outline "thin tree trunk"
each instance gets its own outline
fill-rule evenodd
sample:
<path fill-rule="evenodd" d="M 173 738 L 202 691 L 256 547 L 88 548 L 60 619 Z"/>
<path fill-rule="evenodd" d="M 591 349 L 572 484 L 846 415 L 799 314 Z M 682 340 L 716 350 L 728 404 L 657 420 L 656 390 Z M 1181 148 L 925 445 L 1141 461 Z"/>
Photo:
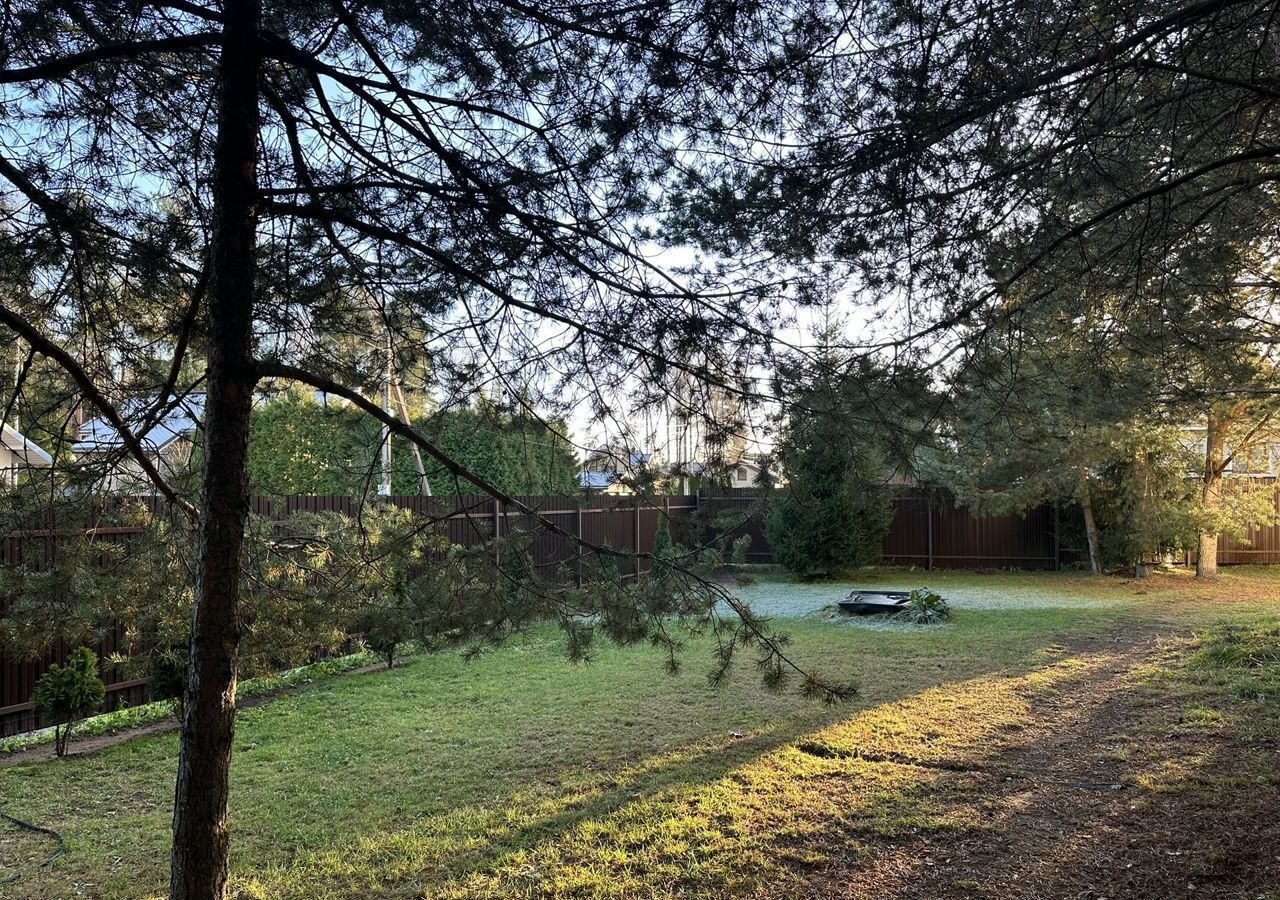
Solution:
<path fill-rule="evenodd" d="M 173 900 L 220 900 L 225 897 L 229 839 L 227 816 L 229 773 L 234 727 L 239 625 L 240 554 L 249 505 L 245 464 L 252 394 L 257 379 L 251 349 L 257 213 L 258 39 L 260 8 L 258 0 L 224 0 L 222 53 L 219 65 L 220 92 L 212 188 L 214 200 L 208 302 L 208 369 L 201 516 L 198 528 L 194 610 L 174 813 L 170 895 Z"/>
<path fill-rule="evenodd" d="M 1225 466 L 1225 446 L 1222 424 L 1211 409 L 1206 421 L 1206 442 L 1205 461 L 1202 484 L 1202 504 L 1204 514 L 1210 518 L 1220 509 L 1223 473 Z M 1198 537 L 1196 577 L 1215 577 L 1218 569 L 1218 535 L 1202 529 Z"/>
<path fill-rule="evenodd" d="M 1091 494 L 1085 470 L 1081 467 L 1080 472 L 1079 499 L 1084 519 L 1091 574 L 1100 576 L 1103 572 L 1099 536 L 1091 500 Z"/>

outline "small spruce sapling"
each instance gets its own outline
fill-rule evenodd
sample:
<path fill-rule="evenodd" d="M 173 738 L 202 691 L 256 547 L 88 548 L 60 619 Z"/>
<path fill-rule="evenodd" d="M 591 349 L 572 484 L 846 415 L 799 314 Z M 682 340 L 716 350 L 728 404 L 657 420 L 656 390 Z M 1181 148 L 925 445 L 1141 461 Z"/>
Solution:
<path fill-rule="evenodd" d="M 33 708 L 40 715 L 53 719 L 55 723 L 55 753 L 60 758 L 65 756 L 74 723 L 100 708 L 105 698 L 105 687 L 98 670 L 98 658 L 94 652 L 86 648 L 80 648 L 71 654 L 65 667 L 55 664 L 38 680 L 32 699 Z"/>
<path fill-rule="evenodd" d="M 361 633 L 363 642 L 368 649 L 384 659 L 388 669 L 393 668 L 396 651 L 410 638 L 414 626 L 407 589 L 402 575 L 394 586 L 392 603 L 384 605 L 373 604 L 360 611 L 356 621 L 356 629 Z"/>
<path fill-rule="evenodd" d="M 186 645 L 174 645 L 165 650 L 157 650 L 151 655 L 149 667 L 149 681 L 152 698 L 156 700 L 176 700 L 179 708 L 181 707 L 188 677 L 188 651 Z"/>

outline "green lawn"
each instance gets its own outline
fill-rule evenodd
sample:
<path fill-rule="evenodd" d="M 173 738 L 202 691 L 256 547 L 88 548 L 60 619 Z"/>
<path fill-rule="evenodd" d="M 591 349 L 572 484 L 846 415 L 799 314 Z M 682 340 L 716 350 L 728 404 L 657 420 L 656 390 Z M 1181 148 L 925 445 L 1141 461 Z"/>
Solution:
<path fill-rule="evenodd" d="M 835 851 L 826 837 L 833 823 L 854 822 L 868 836 L 975 827 L 965 814 L 931 803 L 928 767 L 876 766 L 860 756 L 924 761 L 962 756 L 1023 721 L 1037 690 L 1075 678 L 1091 664 L 1068 648 L 1145 621 L 1217 629 L 1262 617 L 1280 623 L 1277 583 L 1266 570 L 1239 570 L 1208 591 L 1186 579 L 1164 578 L 1132 583 L 1067 576 L 928 574 L 931 588 L 1004 600 L 994 609 L 958 607 L 952 626 L 918 633 L 885 632 L 837 624 L 812 616 L 778 623 L 794 637 L 793 653 L 833 677 L 855 678 L 864 688 L 855 703 L 832 708 L 763 691 L 748 663 L 719 691 L 706 687 L 709 646 L 691 641 L 680 676 L 665 675 L 659 657 L 644 648 L 606 649 L 589 666 L 568 665 L 553 631 L 539 631 L 468 664 L 453 656 L 411 658 L 394 671 L 331 678 L 241 713 L 232 788 L 233 880 L 242 897 L 745 896 L 801 878 Z M 165 883 L 176 735 L 131 740 L 88 757 L 0 769 L 0 811 L 58 829 L 68 842 L 64 857 L 0 891 L 1 898 L 158 896 Z M 1230 691 L 1201 677 L 1192 706 L 1214 716 L 1212 698 Z M 1207 652 L 1204 638 L 1188 652 Z"/>

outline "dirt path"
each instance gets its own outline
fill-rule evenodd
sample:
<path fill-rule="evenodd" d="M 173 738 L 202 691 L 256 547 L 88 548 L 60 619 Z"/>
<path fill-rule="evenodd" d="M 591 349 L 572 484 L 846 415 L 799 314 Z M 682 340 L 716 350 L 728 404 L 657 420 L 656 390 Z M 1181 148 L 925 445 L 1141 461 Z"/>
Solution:
<path fill-rule="evenodd" d="M 1157 653 L 1168 629 L 1115 636 L 1071 649 L 1093 664 L 1084 677 L 1046 690 L 1032 705 L 1032 725 L 1010 731 L 976 759 L 959 761 L 936 782 L 935 801 L 981 824 L 956 832 L 874 843 L 875 862 L 841 866 L 810 880 L 807 896 L 917 900 L 985 897 L 1010 900 L 1174 900 L 1178 898 L 1280 899 L 1280 794 L 1276 780 L 1277 748 L 1248 747 L 1229 731 L 1197 729 L 1179 721 L 1180 707 L 1134 674 Z"/>

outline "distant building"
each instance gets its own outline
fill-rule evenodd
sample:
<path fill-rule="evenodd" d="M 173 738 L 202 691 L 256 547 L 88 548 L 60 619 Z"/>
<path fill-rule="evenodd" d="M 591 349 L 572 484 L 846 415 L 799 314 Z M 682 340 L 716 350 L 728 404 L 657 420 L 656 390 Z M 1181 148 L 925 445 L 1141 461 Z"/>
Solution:
<path fill-rule="evenodd" d="M 608 447 L 601 447 L 587 452 L 579 476 L 580 487 L 586 492 L 619 495 L 627 495 L 635 493 L 627 478 L 651 462 L 651 454 L 618 451 Z"/>
<path fill-rule="evenodd" d="M 1270 430 L 1254 437 L 1246 447 L 1236 448 L 1228 444 L 1225 448 L 1225 454 L 1229 459 L 1224 475 L 1230 477 L 1273 478 L 1280 476 L 1280 433 Z M 1193 467 L 1193 474 L 1199 474 L 1205 463 L 1207 429 L 1204 423 L 1185 426 L 1182 430 L 1182 445 L 1197 459 L 1197 465 Z"/>
<path fill-rule="evenodd" d="M 755 488 L 760 486 L 761 476 L 763 472 L 763 468 L 758 459 L 744 454 L 730 468 L 728 472 L 729 480 L 729 486 L 735 489 Z"/>
<path fill-rule="evenodd" d="M 170 478 L 188 471 L 198 429 L 204 413 L 205 397 L 204 393 L 193 393 L 185 396 L 155 422 L 148 422 L 148 414 L 154 403 L 138 402 L 124 407 L 121 412 L 126 423 L 139 440 L 147 457 L 163 477 Z M 149 492 L 154 488 L 137 459 L 127 451 L 124 439 L 114 426 L 103 417 L 95 417 L 80 426 L 79 440 L 71 447 L 78 461 L 89 464 L 99 463 L 103 466 L 102 485 L 106 491 L 130 493 Z"/>
<path fill-rule="evenodd" d="M 42 468 L 52 465 L 52 457 L 48 452 L 6 424 L 0 431 L 0 476 L 9 487 L 17 486 L 22 471 L 37 467 Z"/>
<path fill-rule="evenodd" d="M 633 491 L 621 481 L 621 477 L 617 473 L 609 472 L 596 472 L 580 471 L 579 476 L 580 488 L 589 493 L 620 494 L 629 494 Z"/>

